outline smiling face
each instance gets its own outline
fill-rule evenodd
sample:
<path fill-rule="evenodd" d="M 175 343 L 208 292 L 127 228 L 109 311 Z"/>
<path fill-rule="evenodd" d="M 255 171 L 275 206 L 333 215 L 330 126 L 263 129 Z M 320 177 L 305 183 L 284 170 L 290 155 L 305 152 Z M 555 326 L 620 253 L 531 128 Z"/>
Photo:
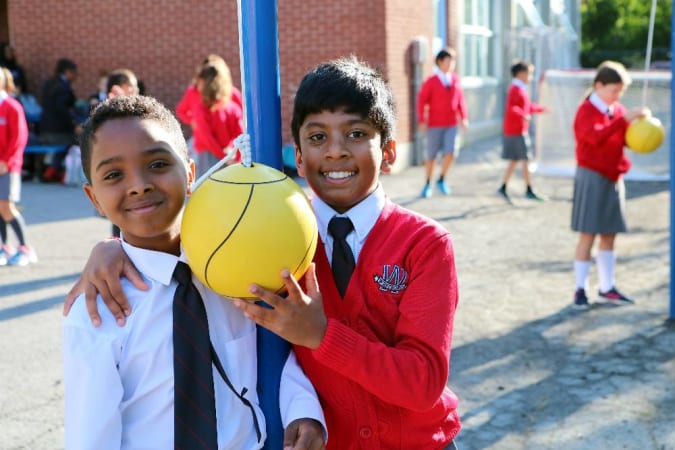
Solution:
<path fill-rule="evenodd" d="M 180 249 L 180 225 L 185 198 L 190 193 L 189 188 L 194 179 L 194 166 L 179 155 L 172 145 L 173 139 L 169 132 L 154 120 L 134 118 L 122 118 L 107 121 L 98 128 L 92 140 L 90 165 L 91 173 L 91 184 L 85 185 L 85 192 L 98 211 L 122 229 L 124 240 L 137 247 L 177 254 Z"/>
<path fill-rule="evenodd" d="M 364 199 L 375 190 L 378 184 L 379 172 L 388 172 L 396 157 L 395 144 L 393 140 L 382 146 L 381 137 L 377 129 L 360 115 L 339 110 L 335 111 L 324 110 L 318 113 L 307 115 L 299 130 L 299 138 L 300 148 L 296 147 L 296 164 L 299 175 L 305 177 L 312 190 L 324 201 L 339 213 L 343 213 Z"/>

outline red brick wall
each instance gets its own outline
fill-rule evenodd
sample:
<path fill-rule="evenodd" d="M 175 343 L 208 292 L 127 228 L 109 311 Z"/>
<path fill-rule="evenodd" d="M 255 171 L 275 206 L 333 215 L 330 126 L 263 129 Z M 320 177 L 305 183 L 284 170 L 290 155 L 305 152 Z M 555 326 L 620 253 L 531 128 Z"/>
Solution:
<path fill-rule="evenodd" d="M 22 0 L 9 0 L 9 10 L 11 39 L 16 44 L 18 61 L 26 68 L 31 91 L 38 94 L 45 79 L 52 74 L 58 57 L 68 57 L 77 63 L 79 76 L 73 86 L 78 97 L 86 97 L 96 91 L 99 71 L 125 67 L 131 69 L 145 83 L 148 94 L 155 96 L 173 108 L 189 83 L 197 64 L 209 53 L 217 53 L 224 57 L 231 67 L 235 83 L 239 84 L 239 57 L 236 1 L 179 1 L 165 2 L 150 0 L 72 0 L 66 1 Z"/>
<path fill-rule="evenodd" d="M 73 86 L 79 98 L 95 93 L 99 71 L 125 67 L 133 70 L 146 84 L 148 94 L 157 97 L 171 108 L 175 107 L 189 81 L 198 62 L 208 53 L 217 53 L 224 57 L 230 66 L 236 86 L 240 86 L 237 4 L 235 0 L 212 1 L 202 0 L 169 1 L 139 0 L 83 0 L 55 1 L 33 0 L 9 0 L 10 33 L 17 50 L 17 57 L 26 70 L 30 89 L 37 94 L 43 82 L 51 74 L 58 57 L 69 57 L 79 65 L 79 77 Z M 303 74 L 317 63 L 341 56 L 353 54 L 382 70 L 392 86 L 397 102 L 399 122 L 397 135 L 399 142 L 408 141 L 410 134 L 410 70 L 407 62 L 410 43 L 416 35 L 425 35 L 430 41 L 433 31 L 431 1 L 391 0 L 278 0 L 278 8 L 283 142 L 292 142 L 289 127 L 294 92 Z"/>
<path fill-rule="evenodd" d="M 388 79 L 395 96 L 397 107 L 398 124 L 397 131 L 397 142 L 403 143 L 413 140 L 413 125 L 412 120 L 414 112 L 415 102 L 413 91 L 413 77 L 410 51 L 413 39 L 418 36 L 424 36 L 430 44 L 433 36 L 434 28 L 432 5 L 430 1 L 392 0 L 387 0 L 386 33 L 388 72 Z"/>

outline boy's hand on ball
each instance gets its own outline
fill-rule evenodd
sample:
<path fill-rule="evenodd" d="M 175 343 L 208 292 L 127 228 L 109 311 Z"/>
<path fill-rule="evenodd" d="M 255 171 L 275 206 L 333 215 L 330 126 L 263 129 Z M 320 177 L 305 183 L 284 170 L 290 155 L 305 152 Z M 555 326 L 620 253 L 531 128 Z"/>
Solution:
<path fill-rule="evenodd" d="M 323 304 L 316 277 L 314 264 L 311 264 L 304 276 L 306 292 L 302 288 L 290 272 L 285 269 L 280 273 L 289 296 L 284 298 L 271 291 L 254 284 L 248 289 L 252 294 L 272 307 L 271 309 L 240 299 L 234 299 L 234 304 L 250 319 L 292 343 L 314 349 L 318 348 L 325 334 L 327 321 L 323 308 Z"/>

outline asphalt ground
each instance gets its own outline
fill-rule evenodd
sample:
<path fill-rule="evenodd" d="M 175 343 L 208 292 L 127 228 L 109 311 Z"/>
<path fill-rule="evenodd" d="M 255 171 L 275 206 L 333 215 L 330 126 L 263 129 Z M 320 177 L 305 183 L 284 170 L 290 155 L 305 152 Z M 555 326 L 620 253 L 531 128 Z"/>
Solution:
<path fill-rule="evenodd" d="M 507 205 L 496 193 L 505 164 L 500 158 L 497 139 L 465 147 L 447 179 L 454 193 L 446 198 L 437 192 L 428 200 L 419 197 L 423 182 L 422 167 L 413 167 L 381 179 L 392 200 L 435 219 L 452 231 L 460 289 L 460 305 L 456 315 L 449 384 L 459 397 L 463 428 L 457 440 L 460 450 L 497 449 L 614 449 L 675 450 L 675 327 L 668 321 L 670 265 L 669 183 L 665 182 L 627 182 L 627 217 L 630 231 L 617 237 L 617 286 L 637 300 L 635 305 L 616 307 L 595 306 L 582 312 L 570 308 L 575 284 L 572 263 L 577 235 L 570 230 L 572 179 L 534 175 L 534 186 L 549 199 L 544 202 L 526 200 L 521 177 L 517 172 L 509 188 L 515 205 Z M 0 267 L 0 449 L 58 449 L 63 447 L 63 380 L 61 358 L 61 307 L 66 293 L 76 279 L 93 244 L 110 233 L 110 223 L 96 215 L 80 188 L 30 182 L 24 183 L 22 207 L 31 240 L 41 260 L 29 267 Z M 591 302 L 596 299 L 597 275 L 594 267 L 591 273 Z"/>

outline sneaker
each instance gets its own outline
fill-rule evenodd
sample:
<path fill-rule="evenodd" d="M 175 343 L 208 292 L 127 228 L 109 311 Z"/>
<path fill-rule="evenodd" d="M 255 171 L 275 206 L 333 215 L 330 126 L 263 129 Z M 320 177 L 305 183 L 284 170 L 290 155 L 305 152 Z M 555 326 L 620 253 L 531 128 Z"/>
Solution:
<path fill-rule="evenodd" d="M 432 196 L 432 191 L 431 187 L 429 183 L 426 183 L 422 191 L 421 196 L 424 198 L 428 198 Z"/>
<path fill-rule="evenodd" d="M 25 266 L 29 264 L 36 263 L 38 259 L 35 251 L 26 246 L 20 246 L 15 254 L 8 259 L 8 265 Z"/>
<path fill-rule="evenodd" d="M 512 205 L 513 203 L 510 197 L 507 192 L 505 187 L 502 187 L 498 189 L 497 193 L 503 198 L 510 204 Z"/>
<path fill-rule="evenodd" d="M 450 187 L 443 181 L 439 180 L 436 184 L 437 187 L 440 192 L 444 195 L 450 195 L 451 191 Z"/>
<path fill-rule="evenodd" d="M 599 291 L 599 296 L 598 303 L 613 304 L 618 305 L 631 304 L 636 303 L 632 299 L 626 296 L 613 287 L 608 291 L 603 293 Z"/>
<path fill-rule="evenodd" d="M 4 266 L 8 264 L 8 262 L 12 255 L 10 247 L 6 245 L 2 245 L 1 247 L 0 245 L 0 266 Z"/>
<path fill-rule="evenodd" d="M 539 201 L 545 201 L 545 197 L 542 196 L 538 194 L 531 190 L 527 190 L 525 196 L 527 199 Z"/>
<path fill-rule="evenodd" d="M 590 307 L 587 296 L 584 288 L 578 288 L 575 292 L 573 306 L 577 309 L 587 309 Z"/>

